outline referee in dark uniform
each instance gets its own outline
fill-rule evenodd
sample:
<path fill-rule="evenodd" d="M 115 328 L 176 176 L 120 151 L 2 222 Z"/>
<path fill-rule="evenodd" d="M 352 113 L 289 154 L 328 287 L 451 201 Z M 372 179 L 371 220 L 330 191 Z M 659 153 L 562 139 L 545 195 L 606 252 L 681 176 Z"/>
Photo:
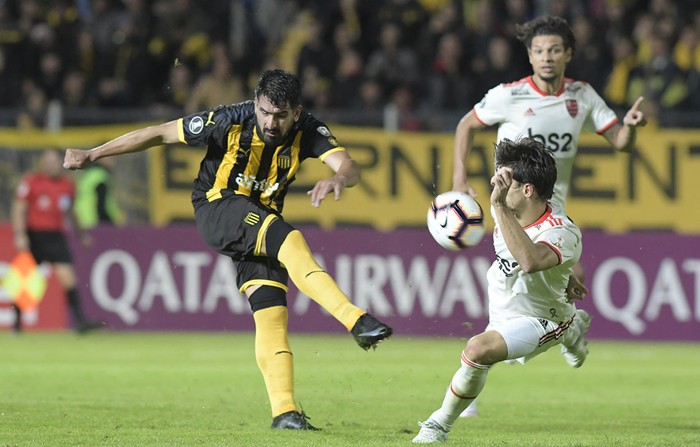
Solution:
<path fill-rule="evenodd" d="M 236 262 L 238 287 L 248 298 L 256 324 L 256 358 L 265 381 L 273 417 L 272 428 L 315 430 L 295 403 L 293 388 L 293 361 L 287 335 L 287 282 L 290 277 L 298 288 L 330 313 L 351 332 L 359 346 L 367 350 L 392 334 L 392 329 L 352 304 L 329 275 L 315 261 L 301 233 L 286 222 L 281 214 L 285 196 L 302 162 L 308 158 L 319 158 L 335 172 L 332 177 L 319 181 L 309 193 L 312 206 L 318 207 L 323 199 L 331 193 L 337 201 L 344 188 L 354 186 L 360 179 L 359 167 L 338 143 L 326 125 L 301 108 L 301 87 L 296 75 L 280 70 L 270 70 L 263 73 L 255 89 L 254 100 L 220 107 L 159 125 L 130 132 L 91 150 L 67 149 L 64 160 L 64 168 L 81 170 L 102 157 L 139 151 L 158 145 L 180 143 L 207 148 L 194 184 L 192 198 L 197 226 L 202 237 L 211 248 L 230 257 Z"/>

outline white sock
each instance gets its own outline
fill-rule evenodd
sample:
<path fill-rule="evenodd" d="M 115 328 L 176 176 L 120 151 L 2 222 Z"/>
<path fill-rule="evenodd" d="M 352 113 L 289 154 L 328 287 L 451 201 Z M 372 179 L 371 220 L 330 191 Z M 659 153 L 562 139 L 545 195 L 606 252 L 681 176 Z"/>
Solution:
<path fill-rule="evenodd" d="M 483 389 L 490 366 L 478 364 L 468 359 L 462 353 L 462 365 L 455 373 L 447 390 L 441 407 L 432 414 L 430 418 L 449 431 L 463 410 L 467 408 Z"/>

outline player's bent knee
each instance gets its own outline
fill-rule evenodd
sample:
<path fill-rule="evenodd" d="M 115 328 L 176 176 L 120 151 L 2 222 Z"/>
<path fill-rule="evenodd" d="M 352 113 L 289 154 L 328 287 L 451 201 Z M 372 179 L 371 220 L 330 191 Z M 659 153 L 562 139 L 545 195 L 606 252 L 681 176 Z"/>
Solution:
<path fill-rule="evenodd" d="M 283 289 L 272 286 L 262 285 L 254 292 L 253 292 L 249 298 L 249 303 L 253 312 L 267 308 L 278 306 L 287 306 L 286 293 Z"/>
<path fill-rule="evenodd" d="M 485 364 L 490 357 L 490 355 L 488 343 L 484 343 L 484 341 L 478 337 L 472 337 L 467 343 L 466 347 L 463 351 L 464 356 L 470 360 L 477 363 Z"/>

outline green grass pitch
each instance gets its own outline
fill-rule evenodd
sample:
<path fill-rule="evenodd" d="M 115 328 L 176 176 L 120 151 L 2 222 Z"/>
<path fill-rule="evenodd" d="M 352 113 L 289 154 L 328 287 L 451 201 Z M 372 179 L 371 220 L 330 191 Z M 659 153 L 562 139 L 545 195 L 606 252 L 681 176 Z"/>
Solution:
<path fill-rule="evenodd" d="M 425 419 L 440 404 L 446 385 L 457 367 L 464 340 L 396 337 L 385 342 L 374 352 L 360 351 L 349 335 L 290 335 L 296 363 L 296 398 L 321 432 L 271 431 L 271 418 L 262 380 L 255 363 L 252 333 L 116 333 L 104 332 L 81 337 L 70 333 L 0 334 L 0 447 L 42 446 L 408 446 L 418 430 L 417 421 Z M 568 367 L 556 348 L 523 366 L 501 364 L 493 368 L 480 401 L 480 418 L 458 420 L 447 445 L 482 446 L 700 446 L 700 345 L 688 343 L 628 343 L 591 341 L 589 358 L 584 366 L 576 371 Z"/>

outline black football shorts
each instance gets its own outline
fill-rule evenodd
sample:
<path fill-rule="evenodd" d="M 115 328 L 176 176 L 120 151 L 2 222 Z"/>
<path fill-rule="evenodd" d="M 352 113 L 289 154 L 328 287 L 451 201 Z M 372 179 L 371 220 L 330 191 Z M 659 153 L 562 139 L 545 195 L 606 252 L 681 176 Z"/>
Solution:
<path fill-rule="evenodd" d="M 230 257 L 237 263 L 237 285 L 241 291 L 252 285 L 267 285 L 287 290 L 288 273 L 278 260 L 260 254 L 263 238 L 268 230 L 273 231 L 287 226 L 269 225 L 277 219 L 283 219 L 280 215 L 245 196 L 229 196 L 205 203 L 198 203 L 195 209 L 195 218 L 200 235 L 209 246 L 217 252 Z"/>
<path fill-rule="evenodd" d="M 72 264 L 72 258 L 66 237 L 62 232 L 54 231 L 38 231 L 28 230 L 27 235 L 29 240 L 30 250 L 36 262 L 39 263 L 45 262 L 52 263 L 61 263 Z"/>

